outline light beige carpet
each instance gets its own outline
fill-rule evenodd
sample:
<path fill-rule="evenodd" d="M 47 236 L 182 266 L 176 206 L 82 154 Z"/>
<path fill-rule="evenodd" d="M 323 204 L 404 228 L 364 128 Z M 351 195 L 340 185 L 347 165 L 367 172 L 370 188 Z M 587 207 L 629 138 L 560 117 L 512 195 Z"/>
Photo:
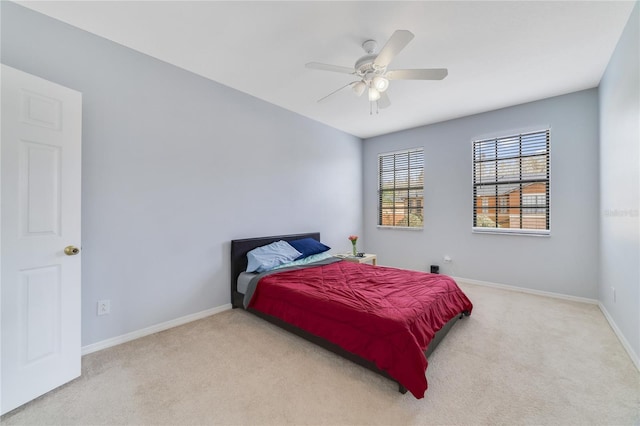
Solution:
<path fill-rule="evenodd" d="M 392 382 L 240 310 L 227 311 L 208 318 L 83 357 L 82 377 L 2 417 L 2 425 L 138 425 L 285 424 L 308 425 L 378 424 L 489 425 L 628 425 L 640 422 L 640 376 L 597 306 L 490 288 L 460 284 L 475 305 L 473 315 L 458 322 L 429 360 L 427 375 L 429 386 L 425 399 L 417 400 L 410 394 L 401 395 Z"/>

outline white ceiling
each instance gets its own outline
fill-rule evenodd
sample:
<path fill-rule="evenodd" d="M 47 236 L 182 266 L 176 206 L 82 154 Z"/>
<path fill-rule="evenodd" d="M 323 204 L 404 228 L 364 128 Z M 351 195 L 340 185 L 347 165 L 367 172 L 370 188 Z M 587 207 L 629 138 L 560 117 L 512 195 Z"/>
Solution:
<path fill-rule="evenodd" d="M 441 1 L 384 2 L 380 1 L 331 2 L 319 1 L 280 2 L 154 1 L 86 1 L 80 2 L 18 1 L 22 5 L 134 49 L 351 134 L 364 138 L 527 102 L 597 86 L 634 5 L 634 1 Z M 448 68 L 449 76 L 441 81 L 392 81 L 388 93 L 392 103 L 390 107 L 370 116 L 366 94 L 358 99 L 351 90 L 343 90 L 321 104 L 315 101 L 355 79 L 350 75 L 306 69 L 305 63 L 313 61 L 351 67 L 364 52 L 360 46 L 366 39 L 375 39 L 381 47 L 396 29 L 408 29 L 416 36 L 392 62 L 388 68 Z"/>

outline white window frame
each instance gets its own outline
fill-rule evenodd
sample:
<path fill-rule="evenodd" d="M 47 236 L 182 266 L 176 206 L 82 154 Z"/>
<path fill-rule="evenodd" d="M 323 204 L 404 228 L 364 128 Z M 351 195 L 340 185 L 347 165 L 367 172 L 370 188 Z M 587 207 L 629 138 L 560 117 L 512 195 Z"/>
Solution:
<path fill-rule="evenodd" d="M 377 158 L 378 164 L 378 185 L 377 190 L 378 194 L 377 203 L 377 227 L 381 229 L 424 230 L 424 213 L 425 209 L 424 196 L 424 147 L 413 148 L 390 152 L 380 153 Z M 383 224 L 383 208 L 382 204 L 383 192 L 389 192 L 389 189 L 382 188 L 383 184 L 382 176 L 383 170 L 381 170 L 383 159 L 394 158 L 393 178 L 394 186 L 397 178 L 395 166 L 395 158 L 403 155 L 407 155 L 411 158 L 413 154 L 418 154 L 421 159 L 420 165 L 412 166 L 410 160 L 408 165 L 409 169 L 407 173 L 410 177 L 413 171 L 422 173 L 422 185 L 413 185 L 410 180 L 407 185 L 403 186 L 399 189 L 392 189 L 393 192 L 406 190 L 408 195 L 412 192 L 420 192 L 422 200 L 422 207 L 410 207 L 410 200 L 407 201 L 407 217 L 412 210 L 421 210 L 422 214 L 422 224 L 419 226 L 409 226 Z M 394 204 L 393 210 L 395 218 L 395 212 L 396 208 Z M 391 170 L 385 170 L 386 173 Z"/>
<path fill-rule="evenodd" d="M 479 233 L 518 235 L 550 236 L 550 219 L 551 215 L 550 196 L 551 172 L 550 149 L 551 129 L 548 127 L 542 130 L 516 132 L 500 137 L 487 137 L 472 140 L 472 162 L 473 166 L 472 175 L 473 203 L 472 232 Z M 495 190 L 495 205 L 490 208 L 495 212 L 496 226 L 476 226 L 476 222 L 478 213 L 484 214 L 487 209 L 483 202 L 482 206 L 478 206 L 479 188 L 483 187 L 488 188 L 506 184 L 502 180 L 496 167 L 500 160 L 513 159 L 514 157 L 502 157 L 498 154 L 497 143 L 515 140 L 519 140 L 520 152 L 521 157 L 517 156 L 519 164 L 519 178 L 511 180 L 507 183 L 519 186 L 520 206 L 505 206 L 498 200 L 504 195 Z M 522 159 L 528 157 L 522 154 L 523 139 L 527 142 L 528 138 L 539 137 L 546 134 L 546 151 L 542 154 L 535 156 L 546 156 L 546 177 L 538 176 L 530 176 L 523 178 Z M 527 215 L 523 210 L 532 208 L 546 211 L 545 220 L 547 229 L 521 228 L 500 228 L 497 220 L 499 214 L 504 214 L 504 210 L 520 209 L 520 226 Z M 482 170 L 478 171 L 477 167 L 483 160 L 476 158 L 478 144 L 486 144 L 490 146 L 492 142 L 496 142 L 495 165 L 490 160 L 486 162 L 489 175 L 495 175 L 495 181 L 488 181 L 481 178 L 477 179 Z M 537 195 L 542 195 L 545 202 L 544 208 L 533 207 L 526 207 L 522 201 L 524 196 L 536 196 L 536 203 L 539 199 Z M 542 194 L 536 193 L 524 193 L 523 188 L 530 183 L 545 183 L 546 192 Z M 487 201 L 484 194 L 481 202 Z"/>

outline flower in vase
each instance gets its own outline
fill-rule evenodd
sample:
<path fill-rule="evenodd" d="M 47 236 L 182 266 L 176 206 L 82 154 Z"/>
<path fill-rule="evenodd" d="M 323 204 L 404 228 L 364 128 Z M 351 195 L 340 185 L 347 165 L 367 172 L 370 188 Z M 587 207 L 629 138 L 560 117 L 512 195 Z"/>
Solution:
<path fill-rule="evenodd" d="M 347 238 L 352 242 L 352 252 L 353 256 L 356 256 L 357 253 L 356 244 L 358 238 L 359 237 L 355 235 L 351 235 Z"/>

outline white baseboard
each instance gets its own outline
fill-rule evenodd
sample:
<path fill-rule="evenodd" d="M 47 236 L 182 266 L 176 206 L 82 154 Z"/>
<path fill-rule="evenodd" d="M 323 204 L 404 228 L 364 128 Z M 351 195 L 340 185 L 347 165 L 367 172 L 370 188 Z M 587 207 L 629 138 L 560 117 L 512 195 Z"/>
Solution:
<path fill-rule="evenodd" d="M 86 355 L 104 349 L 159 332 L 200 319 L 228 310 L 232 308 L 232 304 L 226 304 L 221 306 L 209 309 L 165 322 L 119 336 L 111 338 L 85 346 L 81 347 L 81 355 Z"/>
<path fill-rule="evenodd" d="M 616 335 L 622 344 L 627 353 L 638 370 L 640 371 L 640 359 L 638 355 L 633 350 L 631 346 L 625 337 L 619 329 L 617 325 L 613 319 L 608 312 L 603 304 L 599 302 L 598 305 L 603 314 Z"/>
<path fill-rule="evenodd" d="M 497 288 L 514 291 L 531 294 L 578 302 L 599 305 L 599 300 L 587 298 L 544 291 L 531 289 L 504 284 L 495 283 L 477 280 L 459 277 L 451 277 L 460 282 L 484 286 Z"/>

